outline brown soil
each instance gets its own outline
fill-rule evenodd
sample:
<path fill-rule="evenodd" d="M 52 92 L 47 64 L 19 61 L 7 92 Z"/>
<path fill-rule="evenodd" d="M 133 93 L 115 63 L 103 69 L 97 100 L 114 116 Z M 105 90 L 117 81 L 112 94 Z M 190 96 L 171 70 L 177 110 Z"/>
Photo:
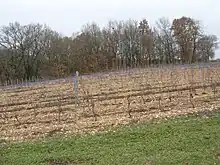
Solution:
<path fill-rule="evenodd" d="M 220 85 L 220 68 L 204 68 L 202 69 L 186 69 L 164 70 L 153 70 L 149 69 L 141 70 L 137 73 L 132 75 L 116 76 L 111 76 L 104 78 L 81 78 L 79 81 L 79 104 L 75 104 L 75 100 L 73 86 L 73 82 L 61 82 L 56 84 L 40 85 L 29 87 L 21 87 L 1 91 L 0 96 L 0 138 L 11 141 L 19 141 L 49 137 L 58 134 L 67 135 L 79 133 L 95 133 L 99 131 L 103 131 L 107 128 L 129 123 L 150 120 L 156 118 L 164 118 L 173 116 L 199 112 L 216 110 L 220 105 L 219 93 Z"/>

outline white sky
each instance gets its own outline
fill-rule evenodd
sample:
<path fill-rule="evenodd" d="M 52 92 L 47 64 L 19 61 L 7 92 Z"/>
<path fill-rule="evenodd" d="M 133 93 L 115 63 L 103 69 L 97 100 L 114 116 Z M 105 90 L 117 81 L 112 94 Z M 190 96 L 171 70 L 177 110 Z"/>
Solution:
<path fill-rule="evenodd" d="M 0 25 L 6 25 L 10 22 L 18 21 L 22 24 L 35 23 L 45 23 L 55 30 L 69 36 L 74 32 L 79 31 L 83 24 L 94 21 L 103 26 L 111 19 L 116 20 L 125 20 L 130 19 L 140 20 L 145 17 L 149 21 L 152 26 L 159 17 L 166 17 L 170 19 L 177 18 L 183 16 L 189 16 L 202 21 L 206 32 L 216 34 L 220 40 L 220 8 L 219 10 L 220 0 L 151 0 L 107 0 L 57 0 L 0 0 Z M 217 55 L 220 59 L 220 51 L 218 51 Z"/>

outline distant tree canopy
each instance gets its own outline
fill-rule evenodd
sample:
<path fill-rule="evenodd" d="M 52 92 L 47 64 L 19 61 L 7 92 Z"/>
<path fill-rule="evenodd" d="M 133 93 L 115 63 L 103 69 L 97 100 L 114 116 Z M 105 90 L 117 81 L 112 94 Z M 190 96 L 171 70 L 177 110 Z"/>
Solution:
<path fill-rule="evenodd" d="M 81 32 L 75 33 L 72 37 L 63 36 L 45 25 L 35 24 L 22 25 L 17 22 L 11 23 L 0 28 L 0 82 L 4 82 L 13 79 L 30 79 L 34 77 L 49 78 L 62 77 L 70 75 L 77 70 L 81 73 L 85 73 L 96 72 L 120 68 L 135 67 L 144 67 L 159 64 L 171 64 L 182 63 L 207 62 L 215 57 L 215 49 L 218 49 L 218 38 L 214 35 L 209 35 L 204 33 L 201 23 L 194 18 L 184 17 L 174 19 L 171 23 L 167 18 L 160 18 L 156 23 L 155 27 L 150 27 L 149 22 L 145 19 L 138 21 L 133 20 L 121 21 L 109 21 L 105 28 L 100 28 L 98 24 L 94 23 L 83 25 Z"/>

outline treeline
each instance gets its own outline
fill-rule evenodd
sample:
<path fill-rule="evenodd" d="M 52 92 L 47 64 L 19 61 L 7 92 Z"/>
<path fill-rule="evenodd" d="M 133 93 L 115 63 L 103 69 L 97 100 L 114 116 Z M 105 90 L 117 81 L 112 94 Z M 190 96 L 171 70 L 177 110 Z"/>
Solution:
<path fill-rule="evenodd" d="M 148 21 L 144 19 L 140 21 L 131 20 L 123 21 L 110 21 L 105 27 L 101 28 L 95 23 L 87 24 L 83 26 L 81 32 L 75 33 L 70 37 L 64 36 L 45 25 L 35 24 L 22 25 L 16 22 L 0 28 L 0 83 L 10 80 L 18 80 L 23 79 L 28 80 L 34 77 L 43 78 L 51 78 L 62 77 L 71 75 L 76 71 L 83 73 L 97 72 L 121 68 L 140 67 L 145 67 L 153 65 L 164 64 L 189 63 L 200 62 L 207 62 L 215 57 L 215 51 L 218 47 L 217 36 L 205 34 L 200 22 L 192 18 L 184 17 L 174 19 L 171 23 L 167 18 L 162 18 L 157 21 L 154 27 L 150 27 Z"/>

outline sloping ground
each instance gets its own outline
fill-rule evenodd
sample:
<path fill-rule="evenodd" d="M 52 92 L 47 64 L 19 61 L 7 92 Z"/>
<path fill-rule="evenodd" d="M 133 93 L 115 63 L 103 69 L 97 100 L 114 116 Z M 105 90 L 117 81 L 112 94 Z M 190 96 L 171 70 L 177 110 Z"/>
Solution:
<path fill-rule="evenodd" d="M 77 133 L 83 134 L 86 133 L 93 133 L 104 130 L 109 127 L 115 127 L 122 124 L 127 124 L 131 122 L 137 122 L 149 120 L 156 118 L 163 118 L 185 114 L 207 111 L 214 111 L 220 107 L 220 82 L 220 68 L 188 69 L 183 69 L 174 70 L 148 70 L 134 74 L 120 76 L 118 75 L 106 77 L 86 78 L 79 79 L 79 104 L 76 106 L 75 101 L 73 87 L 73 82 L 67 82 L 63 81 L 50 84 L 40 84 L 27 87 L 20 87 L 1 91 L 0 96 L 0 138 L 12 141 L 20 141 L 30 139 L 49 137 L 55 134 L 60 134 L 67 135 Z"/>
<path fill-rule="evenodd" d="M 59 137 L 43 141 L 29 142 L 25 142 L 13 144 L 7 144 L 7 141 L 2 141 L 0 145 L 0 165 L 6 165 L 12 164 L 21 165 L 34 165 L 45 164 L 54 165 L 97 164 L 110 164 L 131 165 L 135 164 L 140 165 L 146 164 L 151 165 L 171 165 L 194 164 L 203 164 L 207 165 L 220 164 L 220 111 L 210 113 L 200 113 L 191 116 L 174 118 L 167 120 L 158 120 L 125 126 L 94 135 L 67 137 L 68 138 Z"/>

